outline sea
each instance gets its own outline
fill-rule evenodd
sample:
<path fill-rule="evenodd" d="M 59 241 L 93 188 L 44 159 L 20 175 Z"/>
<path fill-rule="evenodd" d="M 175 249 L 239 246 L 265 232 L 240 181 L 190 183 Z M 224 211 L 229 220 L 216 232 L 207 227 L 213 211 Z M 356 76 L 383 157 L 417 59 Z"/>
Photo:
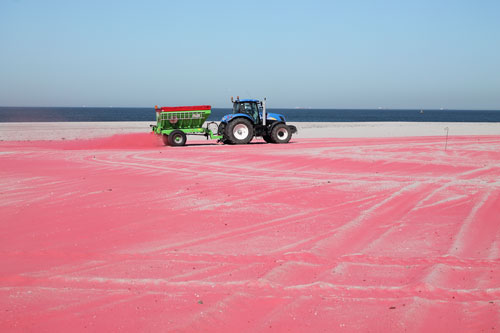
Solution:
<path fill-rule="evenodd" d="M 284 115 L 287 121 L 292 122 L 500 122 L 500 110 L 485 110 L 417 109 L 303 109 L 269 108 L 268 111 Z M 155 108 L 102 107 L 0 107 L 0 122 L 95 122 L 118 121 L 155 121 Z M 213 108 L 208 121 L 216 121 L 221 119 L 223 115 L 231 113 L 232 109 L 220 108 Z"/>

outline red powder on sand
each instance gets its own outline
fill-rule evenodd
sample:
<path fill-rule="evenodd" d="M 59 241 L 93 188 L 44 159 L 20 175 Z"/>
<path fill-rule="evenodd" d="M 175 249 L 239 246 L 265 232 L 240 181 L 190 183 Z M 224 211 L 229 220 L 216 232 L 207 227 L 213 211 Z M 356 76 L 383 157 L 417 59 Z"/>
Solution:
<path fill-rule="evenodd" d="M 0 142 L 0 331 L 88 331 L 277 332 L 398 332 L 489 331 L 500 327 L 500 236 L 499 137 L 452 137 L 445 152 L 442 138 L 339 139 L 295 140 L 292 144 L 208 145 L 176 148 L 164 147 L 153 134 L 128 134 L 99 139 L 50 142 Z"/>
<path fill-rule="evenodd" d="M 164 146 L 161 140 L 161 137 L 152 133 L 132 133 L 128 134 L 118 134 L 107 137 L 101 137 L 89 139 L 58 140 L 28 141 L 7 141 L 1 142 L 2 146 L 7 147 L 15 147 L 17 148 L 28 147 L 48 149 L 67 150 L 99 150 L 130 149 L 134 150 L 141 149 L 155 149 L 159 147 Z"/>
<path fill-rule="evenodd" d="M 133 133 L 131 134 L 119 134 L 108 137 L 90 139 L 86 140 L 74 140 L 60 141 L 55 143 L 55 147 L 59 147 L 63 149 L 79 150 L 100 149 L 151 149 L 163 145 L 159 136 L 152 133 Z"/>

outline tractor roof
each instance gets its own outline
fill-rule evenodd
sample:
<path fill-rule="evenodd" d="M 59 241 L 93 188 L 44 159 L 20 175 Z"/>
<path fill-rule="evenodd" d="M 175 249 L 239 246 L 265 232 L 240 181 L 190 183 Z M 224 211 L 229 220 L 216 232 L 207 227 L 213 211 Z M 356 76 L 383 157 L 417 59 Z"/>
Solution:
<path fill-rule="evenodd" d="M 239 100 L 234 101 L 236 102 L 259 102 L 259 100 L 253 99 L 241 99 Z"/>

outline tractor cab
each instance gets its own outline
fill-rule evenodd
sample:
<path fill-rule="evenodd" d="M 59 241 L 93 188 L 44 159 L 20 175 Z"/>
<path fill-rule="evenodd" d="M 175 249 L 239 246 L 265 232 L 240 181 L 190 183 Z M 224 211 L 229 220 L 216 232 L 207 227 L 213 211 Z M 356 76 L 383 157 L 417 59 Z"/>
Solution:
<path fill-rule="evenodd" d="M 233 101 L 233 114 L 242 114 L 247 115 L 253 120 L 254 124 L 260 124 L 260 111 L 259 107 L 263 104 L 257 100 L 246 99 L 242 100 L 236 99 L 238 100 Z"/>

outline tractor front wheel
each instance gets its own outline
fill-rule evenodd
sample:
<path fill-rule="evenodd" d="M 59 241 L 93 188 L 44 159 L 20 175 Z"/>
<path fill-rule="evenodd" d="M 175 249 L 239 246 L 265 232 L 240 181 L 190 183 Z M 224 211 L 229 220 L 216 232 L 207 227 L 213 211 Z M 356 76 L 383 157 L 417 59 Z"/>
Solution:
<path fill-rule="evenodd" d="M 266 135 L 263 136 L 263 140 L 264 139 L 266 143 L 274 143 L 273 138 L 272 140 L 271 136 L 266 134 Z"/>
<path fill-rule="evenodd" d="M 185 133 L 183 131 L 179 130 L 173 130 L 168 137 L 168 142 L 170 146 L 184 146 L 186 142 L 187 138 Z"/>
<path fill-rule="evenodd" d="M 234 144 L 246 144 L 250 142 L 253 138 L 254 134 L 253 126 L 251 122 L 244 118 L 237 118 L 229 123 L 226 127 L 226 136 L 229 141 Z"/>
<path fill-rule="evenodd" d="M 292 134 L 290 128 L 285 124 L 281 123 L 274 126 L 271 132 L 271 139 L 272 139 L 274 143 L 287 143 L 290 141 Z"/>

